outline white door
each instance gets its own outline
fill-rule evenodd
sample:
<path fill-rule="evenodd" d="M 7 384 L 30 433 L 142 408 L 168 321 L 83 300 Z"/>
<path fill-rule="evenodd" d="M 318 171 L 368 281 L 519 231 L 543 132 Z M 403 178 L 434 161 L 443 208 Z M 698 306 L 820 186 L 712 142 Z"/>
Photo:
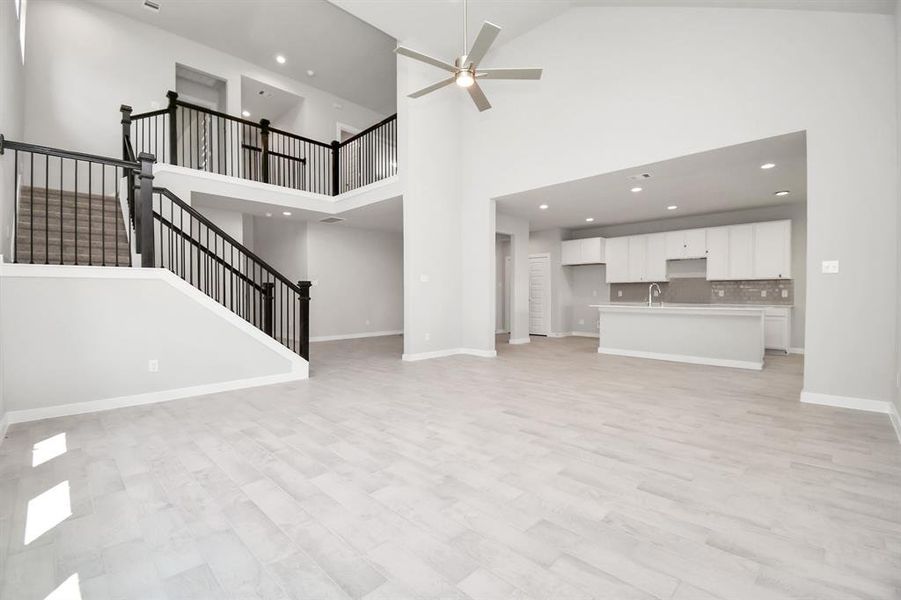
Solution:
<path fill-rule="evenodd" d="M 613 238 L 607 240 L 605 249 L 606 257 L 606 283 L 620 283 L 628 281 L 629 275 L 629 238 L 625 237 Z"/>
<path fill-rule="evenodd" d="M 504 264 L 503 315 L 503 321 L 502 326 L 505 332 L 510 333 L 511 329 L 512 295 L 511 296 L 513 271 L 512 268 L 512 257 L 506 255 Z"/>
<path fill-rule="evenodd" d="M 550 331 L 550 260 L 548 255 L 536 255 L 530 256 L 529 299 L 529 335 L 549 335 Z"/>

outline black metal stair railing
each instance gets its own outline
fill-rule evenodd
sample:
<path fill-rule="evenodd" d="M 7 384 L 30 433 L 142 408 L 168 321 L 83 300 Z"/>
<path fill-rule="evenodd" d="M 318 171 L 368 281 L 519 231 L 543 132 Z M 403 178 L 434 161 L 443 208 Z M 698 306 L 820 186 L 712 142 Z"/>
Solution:
<path fill-rule="evenodd" d="M 397 118 L 393 115 L 342 142 L 325 143 L 272 127 L 269 120 L 251 121 L 180 100 L 176 92 L 169 91 L 167 108 L 133 115 L 131 107 L 122 105 L 123 144 L 127 138 L 136 153 L 149 152 L 163 163 L 325 195 L 336 195 L 391 177 L 397 173 Z"/>
<path fill-rule="evenodd" d="M 146 152 L 135 156 L 129 135 L 124 135 L 122 160 L 7 140 L 0 134 L 0 155 L 12 153 L 15 208 L 14 262 L 67 265 L 131 266 L 133 251 L 140 255 L 140 266 L 167 269 L 309 361 L 309 281 L 292 282 L 166 188 L 153 187 L 154 156 Z"/>

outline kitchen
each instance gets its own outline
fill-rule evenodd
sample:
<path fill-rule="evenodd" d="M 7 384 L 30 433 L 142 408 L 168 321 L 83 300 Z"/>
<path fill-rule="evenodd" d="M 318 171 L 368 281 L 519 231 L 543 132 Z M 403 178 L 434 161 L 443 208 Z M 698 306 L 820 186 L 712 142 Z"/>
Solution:
<path fill-rule="evenodd" d="M 532 197 L 505 198 L 498 201 L 498 211 L 530 219 L 529 262 L 538 266 L 539 279 L 529 278 L 530 312 L 548 310 L 548 318 L 529 314 L 533 341 L 570 336 L 598 337 L 597 353 L 755 370 L 764 368 L 768 355 L 803 354 L 806 268 L 806 141 L 803 131 L 682 157 L 537 191 Z M 499 282 L 500 294 L 507 291 Z"/>

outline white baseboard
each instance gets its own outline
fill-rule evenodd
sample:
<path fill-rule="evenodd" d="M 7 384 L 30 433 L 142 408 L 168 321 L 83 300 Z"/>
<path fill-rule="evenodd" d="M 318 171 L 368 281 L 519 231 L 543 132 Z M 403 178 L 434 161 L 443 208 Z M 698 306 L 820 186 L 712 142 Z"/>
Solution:
<path fill-rule="evenodd" d="M 599 333 L 595 331 L 591 332 L 583 331 L 573 331 L 569 333 L 571 336 L 584 337 L 595 338 L 599 338 Z"/>
<path fill-rule="evenodd" d="M 512 338 L 507 342 L 511 345 L 517 345 L 526 344 L 530 343 L 530 338 L 526 337 L 527 338 L 520 338 L 512 339 Z"/>
<path fill-rule="evenodd" d="M 893 402 L 885 400 L 878 400 L 802 391 L 800 397 L 802 403 L 822 405 L 863 411 L 880 413 L 888 415 L 897 437 L 901 444 L 901 416 Z"/>
<path fill-rule="evenodd" d="M 427 352 L 408 354 L 406 353 L 402 355 L 402 360 L 410 362 L 458 355 L 467 355 L 485 358 L 492 358 L 496 357 L 496 351 L 462 348 L 449 349 Z"/>
<path fill-rule="evenodd" d="M 568 337 L 570 333 L 550 333 L 546 336 L 549 338 L 561 338 Z"/>
<path fill-rule="evenodd" d="M 504 334 L 508 333 L 507 330 L 503 329 L 496 329 L 495 335 L 501 334 Z"/>
<path fill-rule="evenodd" d="M 311 337 L 309 341 L 312 343 L 317 342 L 332 341 L 352 339 L 358 339 L 365 338 L 390 336 L 403 334 L 403 330 L 394 330 L 390 331 L 385 331 L 369 332 L 349 334 L 343 334 L 328 336 L 321 336 Z"/>
<path fill-rule="evenodd" d="M 804 348 L 802 347 L 792 347 L 788 350 L 789 354 L 794 354 L 803 355 L 804 353 Z"/>
<path fill-rule="evenodd" d="M 763 362 L 746 361 L 695 356 L 681 355 L 621 349 L 603 348 L 599 348 L 598 353 L 602 354 L 676 362 L 684 363 L 754 370 L 762 370 L 763 366 Z"/>
<path fill-rule="evenodd" d="M 8 411 L 3 419 L 9 424 L 13 424 L 114 409 L 135 406 L 165 402 L 180 399 L 260 386 L 296 381 L 307 379 L 306 372 L 290 373 L 257 377 L 146 393 L 38 408 Z"/>

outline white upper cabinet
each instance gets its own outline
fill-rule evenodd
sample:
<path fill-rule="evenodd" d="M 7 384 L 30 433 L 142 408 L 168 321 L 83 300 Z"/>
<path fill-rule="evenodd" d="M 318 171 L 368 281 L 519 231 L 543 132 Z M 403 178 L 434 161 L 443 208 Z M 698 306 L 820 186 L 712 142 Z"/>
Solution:
<path fill-rule="evenodd" d="M 561 247 L 561 265 L 567 265 L 594 264 L 600 264 L 605 262 L 605 239 L 599 237 L 582 239 L 563 241 Z"/>
<path fill-rule="evenodd" d="M 729 279 L 729 227 L 717 227 L 706 230 L 707 266 L 707 280 L 720 280 Z"/>
<path fill-rule="evenodd" d="M 720 280 L 787 279 L 791 277 L 791 221 L 781 221 L 745 224 L 612 238 L 605 240 L 607 283 L 646 282 L 667 282 L 667 260 L 706 258 L 707 280 Z"/>
<path fill-rule="evenodd" d="M 730 279 L 744 280 L 754 278 L 754 224 L 729 226 L 729 259 L 728 257 Z"/>
<path fill-rule="evenodd" d="M 606 279 L 607 283 L 622 283 L 630 281 L 629 276 L 629 237 L 620 237 L 608 239 L 605 246 L 606 260 Z"/>
<path fill-rule="evenodd" d="M 647 241 L 647 236 L 642 235 L 632 236 L 628 238 L 628 271 L 629 277 L 628 281 L 637 282 L 645 281 Z"/>
<path fill-rule="evenodd" d="M 582 240 L 569 240 L 562 242 L 561 253 L 561 263 L 565 265 L 581 264 Z"/>
<path fill-rule="evenodd" d="M 754 279 L 784 279 L 791 278 L 791 220 L 784 220 L 754 224 Z"/>
<path fill-rule="evenodd" d="M 666 260 L 672 260 L 702 258 L 706 256 L 707 247 L 706 242 L 706 229 L 694 229 L 690 230 L 665 232 Z"/>
<path fill-rule="evenodd" d="M 656 282 L 660 282 L 667 281 L 666 266 L 666 236 L 663 232 L 646 235 L 646 244 L 645 269 L 643 281 Z"/>

